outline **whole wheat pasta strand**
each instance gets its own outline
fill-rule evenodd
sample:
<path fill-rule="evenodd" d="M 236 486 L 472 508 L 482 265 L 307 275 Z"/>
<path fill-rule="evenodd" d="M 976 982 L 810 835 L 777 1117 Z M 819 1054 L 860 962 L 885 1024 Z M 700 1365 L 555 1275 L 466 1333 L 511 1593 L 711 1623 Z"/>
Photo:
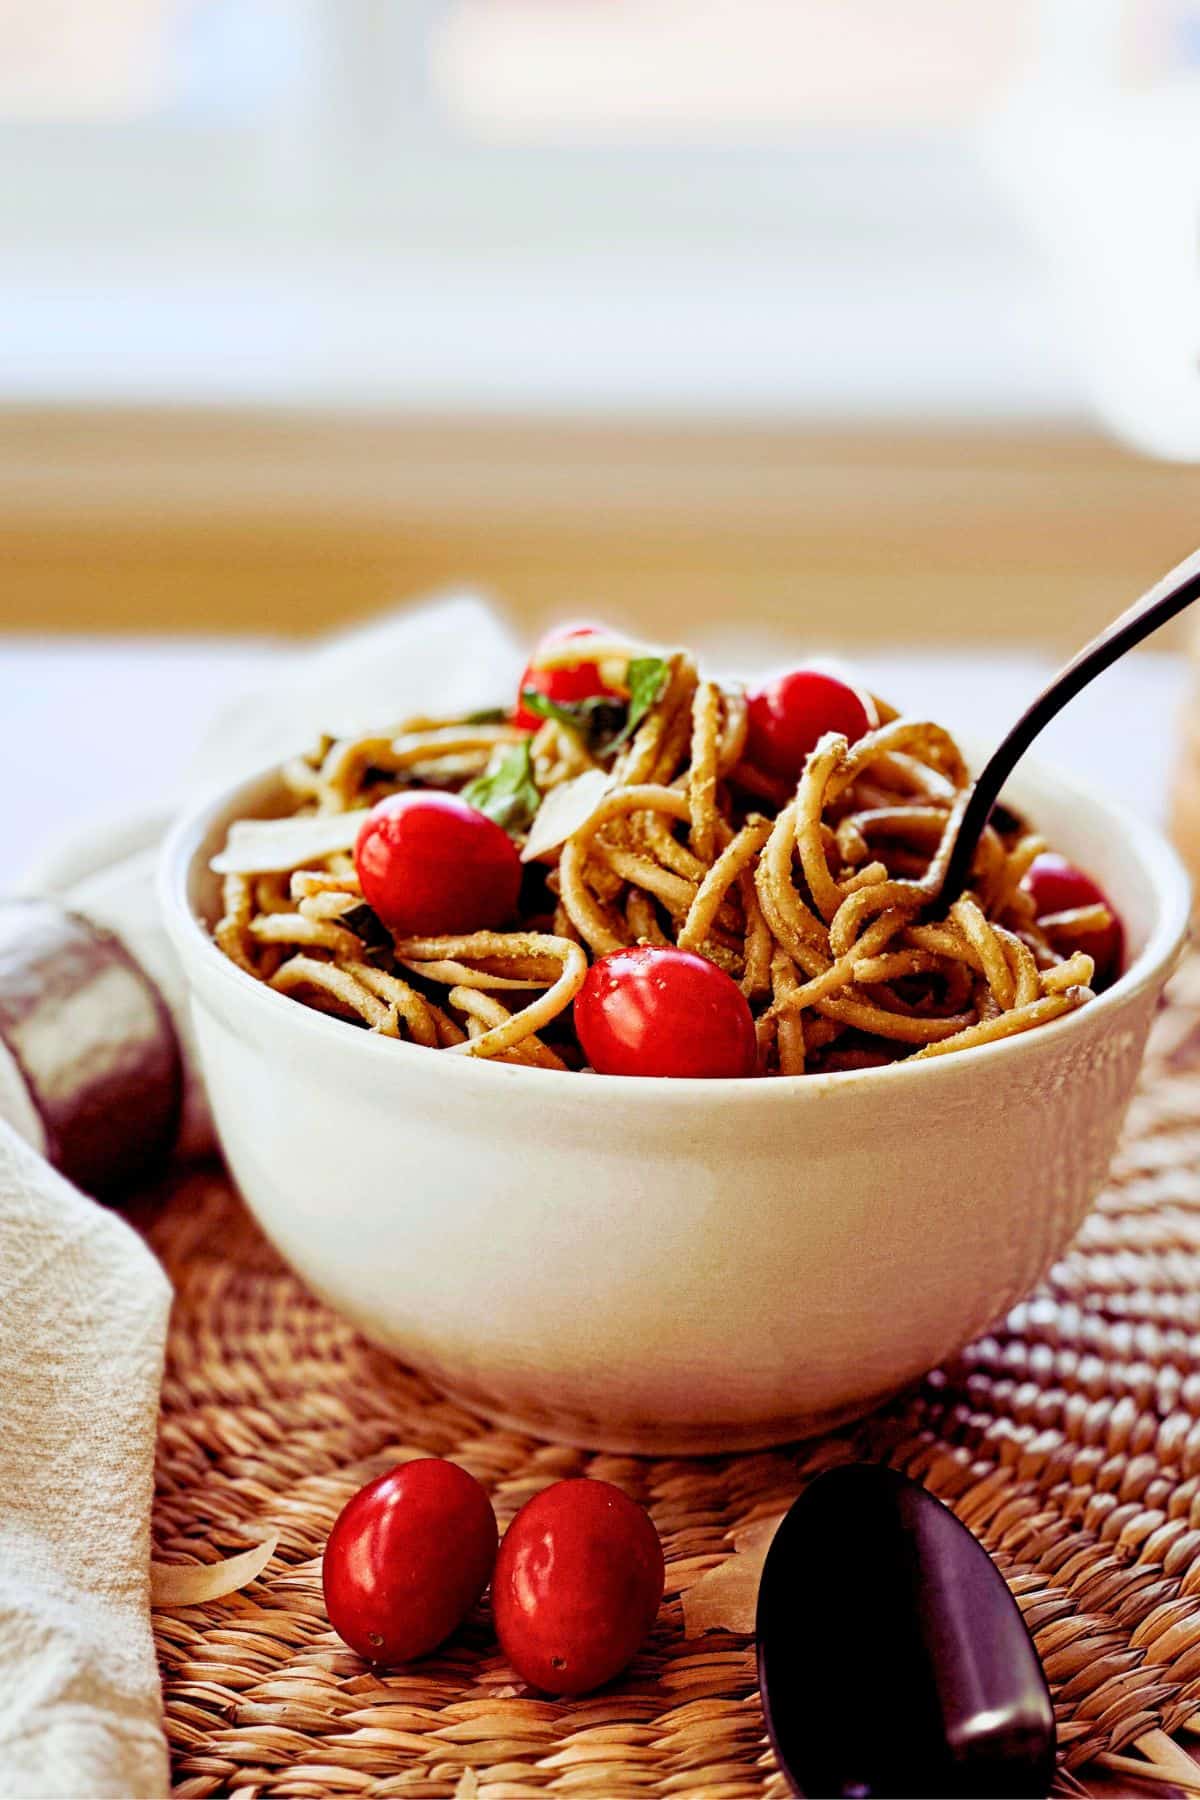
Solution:
<path fill-rule="evenodd" d="M 661 927 L 653 900 L 644 889 L 631 888 L 625 900 L 625 914 L 632 941 L 644 943 L 666 944 L 670 941 Z"/>
<path fill-rule="evenodd" d="M 465 1050 L 470 1050 L 491 1032 L 503 1032 L 512 1026 L 515 1016 L 493 997 L 466 986 L 456 986 L 450 990 L 449 1003 L 467 1015 L 469 1024 L 468 1041 L 461 1046 Z M 500 1051 L 492 1051 L 493 1055 L 504 1055 L 542 1067 L 565 1070 L 563 1060 L 532 1032 Z M 475 1024 L 481 1025 L 483 1030 L 474 1029 Z"/>
<path fill-rule="evenodd" d="M 409 733 L 365 736 L 337 741 L 328 752 L 319 774 L 321 794 L 347 811 L 346 799 L 367 768 L 373 766 L 395 775 L 420 763 L 473 754 L 489 756 L 496 746 L 523 741 L 526 735 L 519 727 L 504 725 L 455 725 Z"/>
<path fill-rule="evenodd" d="M 717 757 L 717 771 L 720 778 L 728 776 L 741 760 L 744 754 L 748 735 L 749 717 L 748 699 L 743 688 L 735 686 L 724 689 L 722 695 L 723 719 Z"/>
<path fill-rule="evenodd" d="M 755 876 L 760 903 L 774 936 L 796 961 L 811 974 L 819 973 L 825 962 L 828 943 L 828 931 L 797 892 L 792 879 L 791 869 L 795 840 L 797 804 L 793 801 L 778 815 L 763 848 Z"/>
<path fill-rule="evenodd" d="M 253 906 L 258 913 L 289 912 L 294 910 L 287 881 L 282 874 L 275 872 L 255 878 L 253 885 Z"/>
<path fill-rule="evenodd" d="M 883 760 L 895 758 L 898 753 L 917 752 L 923 781 L 932 773 L 940 775 L 956 789 L 965 786 L 969 778 L 961 753 L 948 732 L 932 722 L 908 719 L 901 717 L 860 739 L 852 748 L 830 785 L 830 800 L 836 799 L 867 769 Z"/>
<path fill-rule="evenodd" d="M 890 879 L 890 872 L 883 862 L 874 861 L 858 869 L 840 881 L 841 894 L 846 897 L 868 886 L 875 886 Z"/>
<path fill-rule="evenodd" d="M 1072 988 L 1089 988 L 1094 977 L 1095 967 L 1093 958 L 1080 950 L 1055 967 L 1040 973 L 1040 990 L 1046 994 L 1062 992 Z"/>
<path fill-rule="evenodd" d="M 835 839 L 838 852 L 844 865 L 857 865 L 865 861 L 870 854 L 870 847 L 861 824 L 862 815 L 850 814 L 841 819 L 835 828 Z"/>
<path fill-rule="evenodd" d="M 1043 915 L 1037 920 L 1040 931 L 1052 941 L 1057 938 L 1076 939 L 1084 935 L 1106 930 L 1113 924 L 1113 916 L 1106 905 L 1096 903 L 1052 914 Z"/>
<path fill-rule="evenodd" d="M 622 785 L 635 786 L 654 781 L 668 734 L 682 708 L 689 707 L 696 682 L 695 664 L 685 653 L 677 653 L 670 658 L 667 685 L 659 700 L 638 727 L 631 742 L 617 759 L 616 774 Z"/>
<path fill-rule="evenodd" d="M 947 1054 L 998 1041 L 1049 1022 L 1075 1009 L 1091 996 L 1085 989 L 1075 988 L 1062 993 L 1051 993 L 1027 1005 L 965 1027 L 955 1034 L 935 1043 L 929 1043 L 915 1053 L 914 1061 L 941 1054 Z"/>
<path fill-rule="evenodd" d="M 360 897 L 349 893 L 339 887 L 304 895 L 297 904 L 290 897 L 287 910 L 299 912 L 303 917 L 316 921 L 331 921 L 335 923 L 346 913 L 361 903 Z"/>
<path fill-rule="evenodd" d="M 466 1033 L 463 1027 L 444 1010 L 430 1001 L 426 1001 L 427 1006 L 436 1028 L 439 1048 L 447 1048 L 464 1040 Z"/>
<path fill-rule="evenodd" d="M 673 716 L 663 733 L 650 778 L 663 783 L 670 783 L 676 778 L 681 766 L 685 764 L 692 733 L 691 698 L 694 687 L 694 671 L 693 684 L 680 701 Z"/>
<path fill-rule="evenodd" d="M 727 846 L 697 888 L 676 940 L 681 949 L 698 949 L 703 944 L 714 924 L 726 895 L 749 867 L 770 834 L 770 823 L 762 819 L 751 819 Z"/>
<path fill-rule="evenodd" d="M 290 993 L 300 986 L 324 992 L 359 1015 L 372 1030 L 387 1036 L 399 1036 L 397 1012 L 364 986 L 348 969 L 301 954 L 288 958 L 271 977 L 269 985 L 281 993 Z"/>
<path fill-rule="evenodd" d="M 560 903 L 574 930 L 595 955 L 607 954 L 626 945 L 627 939 L 624 924 L 611 909 L 605 906 L 592 891 L 588 881 L 589 844 L 575 835 L 563 846 L 559 868 L 561 894 Z"/>
<path fill-rule="evenodd" d="M 1014 1005 L 1020 1007 L 1031 1004 L 1043 989 L 1034 956 L 1016 935 L 994 921 L 990 927 L 1003 948 L 1015 980 Z"/>
<path fill-rule="evenodd" d="M 343 964 L 346 972 L 364 988 L 391 1007 L 399 1018 L 406 1022 L 411 1040 L 428 1048 L 437 1048 L 439 1034 L 429 1006 L 425 999 L 401 979 L 362 961 Z"/>
<path fill-rule="evenodd" d="M 866 940 L 865 934 L 855 949 L 849 953 L 854 982 L 862 988 L 891 983 L 918 975 L 940 972 L 946 967 L 944 961 L 929 951 L 912 948 L 886 951 L 878 955 L 856 954 Z"/>
<path fill-rule="evenodd" d="M 668 817 L 660 812 L 648 812 L 636 818 L 644 848 L 666 869 L 694 883 L 699 882 L 706 872 L 708 863 L 674 838 Z M 608 831 L 614 831 L 614 825 L 610 824 Z"/>
<path fill-rule="evenodd" d="M 467 964 L 518 957 L 534 958 L 562 963 L 562 941 L 549 934 L 530 930 L 500 931 L 481 930 L 469 933 L 396 937 L 395 942 L 396 955 L 401 960 L 422 963 L 450 960 Z"/>
<path fill-rule="evenodd" d="M 797 791 L 795 806 L 795 826 L 796 844 L 808 886 L 817 908 L 827 923 L 833 919 L 844 898 L 842 888 L 829 871 L 826 848 L 821 829 L 821 817 L 832 778 L 845 761 L 849 748 L 846 737 L 836 734 L 826 734 L 808 757 Z"/>
<path fill-rule="evenodd" d="M 906 843 L 936 847 L 944 830 L 946 814 L 945 808 L 928 804 L 902 803 L 869 807 L 846 815 L 838 824 L 837 835 L 840 848 L 845 834 L 856 834 L 866 846 L 879 839 L 898 839 Z"/>
<path fill-rule="evenodd" d="M 623 879 L 642 888 L 659 900 L 674 914 L 685 915 L 693 902 L 697 891 L 696 883 L 675 875 L 650 858 L 600 841 L 594 841 L 592 848 L 593 857 Z"/>
<path fill-rule="evenodd" d="M 249 927 L 251 919 L 253 898 L 251 883 L 245 875 L 231 875 L 223 877 L 222 888 L 223 913 L 214 926 L 214 940 L 227 956 L 246 973 L 258 978 L 258 971 L 254 963 Z"/>
<path fill-rule="evenodd" d="M 741 890 L 746 923 L 743 948 L 743 970 L 741 984 L 743 993 L 752 1001 L 769 991 L 771 963 L 774 941 L 760 904 L 752 867 L 748 866 L 743 870 L 739 883 Z"/>
<path fill-rule="evenodd" d="M 424 716 L 385 731 L 320 742 L 283 772 L 302 846 L 304 817 L 363 810 L 387 794 L 429 784 L 455 792 L 484 771 L 511 784 L 470 794 L 481 807 L 504 800 L 503 824 L 520 843 L 540 799 L 584 772 L 600 786 L 579 789 L 583 818 L 556 843 L 550 834 L 573 806 L 561 805 L 524 880 L 512 929 L 393 939 L 394 961 L 382 919 L 372 924 L 348 847 L 288 869 L 225 877 L 213 934 L 220 949 L 245 972 L 306 1003 L 429 1048 L 559 1068 L 565 1063 L 538 1035 L 551 1021 L 569 1042 L 568 1008 L 593 958 L 641 942 L 701 952 L 738 983 L 752 1011 L 763 1073 L 866 1067 L 881 1054 L 939 1054 L 1038 1026 L 1089 1000 L 1094 970 L 1086 938 L 1111 926 L 1112 913 L 1097 905 L 1042 919 L 1024 879 L 1045 841 L 1013 816 L 998 815 L 981 837 L 968 888 L 945 919 L 929 917 L 967 795 L 967 767 L 944 729 L 871 700 L 872 727 L 856 744 L 829 733 L 806 760 L 794 788 L 745 762 L 749 715 L 742 687 L 701 675 L 686 650 L 665 652 L 662 688 L 626 741 L 608 751 L 584 711 L 570 723 L 548 718 L 531 735 L 511 723 Z M 656 653 L 623 638 L 592 635 L 551 646 L 545 667 L 599 662 L 606 691 L 601 728 L 630 686 L 630 662 Z M 362 915 L 373 949 L 342 921 Z M 448 994 L 441 1007 L 425 997 L 433 983 Z M 831 1059 L 823 1056 L 845 1032 L 854 1035 Z M 252 833 L 239 837 L 238 857 L 251 855 Z"/>
<path fill-rule="evenodd" d="M 783 1075 L 800 1075 L 804 1072 L 806 1056 L 805 1027 L 799 1008 L 792 1010 L 790 1005 L 800 988 L 794 964 L 782 949 L 776 949 L 771 968 L 773 1003 L 765 1017 L 775 1019 L 779 1073 Z"/>
<path fill-rule="evenodd" d="M 983 975 L 983 966 L 979 954 L 951 919 L 940 923 L 909 922 L 905 932 L 905 942 L 941 958 L 965 963 L 979 975 Z"/>
<path fill-rule="evenodd" d="M 773 1012 L 785 1011 L 799 1011 L 844 989 L 856 979 L 856 964 L 859 959 L 872 957 L 882 949 L 903 925 L 904 919 L 897 913 L 886 913 L 876 920 L 850 950 L 820 973 L 802 984 L 790 988 L 785 1000 L 776 999 L 769 1010 Z"/>
<path fill-rule="evenodd" d="M 1036 858 L 1047 849 L 1046 841 L 1038 834 L 1026 833 L 1008 854 L 1003 877 L 992 897 L 994 910 L 1002 910 L 1012 902 L 1020 885 Z"/>
<path fill-rule="evenodd" d="M 528 991 L 547 987 L 555 978 L 554 972 L 539 970 L 531 973 L 532 963 L 523 974 L 498 972 L 490 963 L 473 966 L 451 959 L 421 961 L 400 959 L 407 970 L 429 980 L 450 985 L 469 987 L 485 991 L 498 990 Z M 521 959 L 513 958 L 514 971 Z"/>
<path fill-rule="evenodd" d="M 967 894 L 955 902 L 951 909 L 951 916 L 975 951 L 986 979 L 1002 1010 L 1010 1010 L 1014 1004 L 1016 987 L 1012 968 L 1001 944 L 976 902 Z"/>
<path fill-rule="evenodd" d="M 361 898 L 361 886 L 355 873 L 329 869 L 323 870 L 304 869 L 293 871 L 290 876 L 289 887 L 292 900 L 296 902 L 325 893 L 344 894 Z"/>
<path fill-rule="evenodd" d="M 546 992 L 504 1022 L 489 1029 L 479 1038 L 452 1047 L 453 1051 L 486 1057 L 511 1049 L 538 1031 L 569 1006 L 585 979 L 588 968 L 587 958 L 579 945 L 567 939 L 555 939 L 543 934 L 522 934 L 532 946 L 561 957 L 561 974 Z M 450 944 L 470 945 L 470 938 L 443 940 L 448 955 L 460 956 L 463 952 L 450 950 Z M 436 943 L 438 940 L 410 940 L 416 943 Z M 493 934 L 481 933 L 479 937 L 489 940 Z"/>
<path fill-rule="evenodd" d="M 847 897 L 829 925 L 829 941 L 836 956 L 849 948 L 868 920 L 891 906 L 911 912 L 917 910 L 940 889 L 943 874 L 952 849 L 958 821 L 968 796 L 965 789 L 948 813 L 945 831 L 925 874 L 918 881 L 890 880 L 862 888 Z"/>
<path fill-rule="evenodd" d="M 845 995 L 822 999 L 815 1003 L 816 1009 L 827 1017 L 885 1039 L 916 1044 L 924 1044 L 951 1037 L 973 1023 L 970 1015 L 955 1015 L 950 1017 L 921 1019 L 893 1013 L 868 1000 L 859 997 L 855 989 Z"/>
<path fill-rule="evenodd" d="M 355 960 L 361 957 L 363 942 L 352 932 L 331 922 L 307 918 L 298 913 L 260 915 L 251 921 L 248 928 L 251 938 L 260 943 L 293 945 L 307 949 L 318 948 L 330 951 L 344 959 Z"/>
<path fill-rule="evenodd" d="M 711 861 L 715 850 L 717 812 L 716 805 L 721 697 L 717 684 L 708 679 L 698 685 L 693 702 L 691 748 L 688 794 L 691 817 L 690 841 L 696 856 L 706 863 Z"/>

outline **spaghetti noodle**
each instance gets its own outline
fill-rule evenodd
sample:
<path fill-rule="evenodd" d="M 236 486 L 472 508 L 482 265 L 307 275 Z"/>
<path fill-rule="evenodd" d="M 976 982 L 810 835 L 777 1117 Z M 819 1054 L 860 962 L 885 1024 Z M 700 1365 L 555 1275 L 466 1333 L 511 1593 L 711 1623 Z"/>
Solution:
<path fill-rule="evenodd" d="M 223 907 L 213 933 L 219 948 L 246 973 L 309 1005 L 385 1035 L 453 1053 L 564 1070 L 586 1066 L 572 1023 L 572 1004 L 595 958 L 634 944 L 674 945 L 710 959 L 739 985 L 753 1013 L 762 1075 L 832 1072 L 951 1053 L 1039 1027 L 1092 999 L 1093 961 L 1081 945 L 1112 921 L 1106 907 L 1092 904 L 1039 920 L 1024 879 L 1045 844 L 1015 815 L 1000 807 L 982 837 L 967 892 L 940 920 L 929 915 L 969 777 L 959 749 L 945 730 L 863 697 L 870 727 L 856 742 L 827 732 L 811 751 L 794 786 L 747 760 L 747 699 L 739 685 L 701 677 L 686 651 L 655 657 L 615 637 L 560 638 L 545 659 L 556 671 L 603 658 L 606 692 L 572 710 L 547 705 L 533 733 L 504 717 L 412 720 L 397 729 L 319 745 L 281 771 L 297 838 L 281 851 L 280 826 L 238 824 L 214 865 L 223 875 Z M 354 863 L 352 829 L 380 799 L 416 788 L 458 793 L 502 824 L 525 854 L 518 914 L 507 929 L 414 937 L 395 936 L 365 902 Z M 317 855 L 295 859 L 305 820 L 321 821 Z"/>

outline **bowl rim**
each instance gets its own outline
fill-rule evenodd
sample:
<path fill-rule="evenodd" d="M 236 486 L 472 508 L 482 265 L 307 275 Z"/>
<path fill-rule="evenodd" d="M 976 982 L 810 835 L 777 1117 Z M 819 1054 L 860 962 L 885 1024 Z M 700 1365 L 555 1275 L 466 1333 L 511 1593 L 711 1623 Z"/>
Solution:
<path fill-rule="evenodd" d="M 795 1104 L 802 1095 L 812 1099 L 861 1092 L 883 1081 L 888 1087 L 995 1068 L 1094 1029 L 1148 988 L 1169 976 L 1187 940 L 1192 900 L 1191 880 L 1175 848 L 1160 829 L 1074 775 L 1038 759 L 1024 758 L 1014 775 L 1081 803 L 1103 819 L 1129 850 L 1158 899 L 1158 915 L 1143 948 L 1114 984 L 1085 1006 L 1035 1029 L 943 1057 L 901 1061 L 884 1067 L 776 1077 L 666 1078 L 626 1075 L 590 1077 L 584 1090 L 594 1104 L 623 1106 L 641 1100 L 674 1107 L 711 1103 L 717 1094 L 734 1103 Z M 214 821 L 243 791 L 265 785 L 281 767 L 276 762 L 234 782 L 209 789 L 182 813 L 165 837 L 158 858 L 157 885 L 160 914 L 183 965 L 189 991 L 195 986 L 190 956 L 204 975 L 220 983 L 233 1007 L 267 1009 L 260 1016 L 311 1034 L 331 1052 L 371 1060 L 375 1067 L 430 1069 L 430 1051 L 407 1040 L 384 1039 L 299 1003 L 247 974 L 221 951 L 188 900 L 192 869 Z M 439 1058 L 450 1080 L 469 1083 L 481 1079 L 493 1094 L 497 1077 L 528 1089 L 531 1098 L 563 1093 L 562 1071 L 518 1064 L 489 1064 L 487 1059 L 463 1055 Z"/>

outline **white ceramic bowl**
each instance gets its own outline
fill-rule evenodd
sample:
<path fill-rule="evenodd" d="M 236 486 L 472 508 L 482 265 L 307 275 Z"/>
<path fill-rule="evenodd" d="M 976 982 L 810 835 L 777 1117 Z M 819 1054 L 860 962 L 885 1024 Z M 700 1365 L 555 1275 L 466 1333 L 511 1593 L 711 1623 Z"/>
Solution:
<path fill-rule="evenodd" d="M 1154 830 L 1072 782 L 1027 768 L 1011 792 L 1050 840 L 1100 879 L 1127 923 L 1130 966 L 1113 988 L 1077 1013 L 1018 1038 L 928 1062 L 826 1076 L 710 1082 L 572 1075 L 447 1056 L 374 1035 L 309 1009 L 244 975 L 208 939 L 217 886 L 206 865 L 233 818 L 271 812 L 275 780 L 262 776 L 202 807 L 177 826 L 164 849 L 161 886 L 166 922 L 188 977 L 203 1069 L 227 1158 L 264 1230 L 315 1291 L 374 1338 L 476 1409 L 543 1435 L 620 1451 L 719 1452 L 785 1441 L 862 1412 L 957 1350 L 1034 1286 L 1073 1234 L 1107 1171 L 1157 999 L 1185 938 L 1190 889 L 1176 855 Z"/>

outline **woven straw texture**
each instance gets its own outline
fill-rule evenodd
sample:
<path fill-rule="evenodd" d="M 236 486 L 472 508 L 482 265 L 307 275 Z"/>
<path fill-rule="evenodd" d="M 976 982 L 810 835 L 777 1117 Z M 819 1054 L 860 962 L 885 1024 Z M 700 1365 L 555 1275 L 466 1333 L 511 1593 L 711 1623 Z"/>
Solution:
<path fill-rule="evenodd" d="M 579 1795 L 614 1800 L 654 1795 L 753 1800 L 787 1793 L 764 1741 L 750 1641 L 722 1633 L 684 1639 L 679 1594 L 730 1553 L 732 1527 L 783 1508 L 815 1470 L 851 1456 L 890 1460 L 948 1501 L 996 1558 L 1021 1603 L 1055 1692 L 1065 1784 L 1095 1758 L 1132 1757 L 1200 1715 L 1200 961 L 1182 969 L 1163 1013 L 1109 1189 L 1046 1285 L 990 1335 L 887 1409 L 828 1438 L 776 1452 L 697 1461 L 620 1459 L 537 1442 L 480 1421 L 358 1338 L 282 1268 L 218 1173 L 181 1176 L 159 1200 L 147 1230 L 178 1287 L 162 1412 L 156 1530 L 159 1557 L 213 1561 L 278 1528 L 279 1550 L 259 1582 L 222 1602 L 155 1615 L 177 1789 L 180 1794 L 438 1796 L 477 1791 L 483 1800 Z M 440 1654 L 410 1668 L 377 1675 L 339 1642 L 325 1619 L 318 1568 L 324 1539 L 341 1505 L 363 1482 L 412 1452 L 445 1454 L 472 1470 L 492 1492 L 502 1526 L 526 1497 L 552 1479 L 585 1472 L 617 1481 L 650 1508 L 668 1555 L 667 1595 L 652 1640 L 618 1684 L 583 1700 L 553 1703 L 519 1688 L 497 1649 L 484 1607 Z"/>

